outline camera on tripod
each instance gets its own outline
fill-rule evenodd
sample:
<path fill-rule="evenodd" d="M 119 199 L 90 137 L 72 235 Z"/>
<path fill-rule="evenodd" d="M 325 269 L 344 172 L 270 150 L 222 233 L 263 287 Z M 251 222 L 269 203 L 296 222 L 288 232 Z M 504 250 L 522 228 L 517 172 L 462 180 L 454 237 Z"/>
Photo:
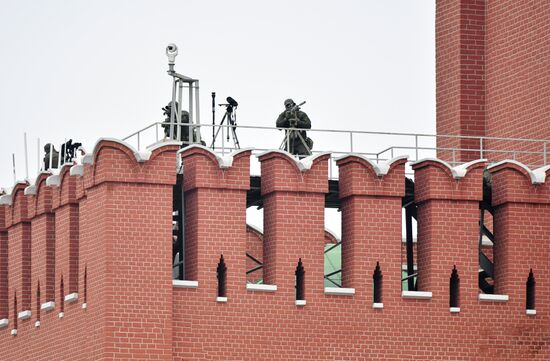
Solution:
<path fill-rule="evenodd" d="M 218 106 L 225 106 L 226 111 L 220 123 L 220 126 L 215 134 L 213 134 L 213 138 L 211 146 L 212 149 L 215 149 L 215 142 L 217 137 L 219 133 L 223 128 L 223 123 L 227 118 L 227 122 L 230 126 L 227 132 L 227 142 L 232 137 L 235 149 L 240 149 L 240 146 L 236 132 L 236 115 L 234 111 L 238 106 L 238 102 L 229 95 L 226 99 L 227 103 L 218 104 Z M 212 93 L 213 119 L 213 130 L 214 128 L 215 120 L 214 107 L 215 97 L 215 93 L 216 92 Z M 222 139 L 223 137 L 223 130 L 222 132 Z"/>

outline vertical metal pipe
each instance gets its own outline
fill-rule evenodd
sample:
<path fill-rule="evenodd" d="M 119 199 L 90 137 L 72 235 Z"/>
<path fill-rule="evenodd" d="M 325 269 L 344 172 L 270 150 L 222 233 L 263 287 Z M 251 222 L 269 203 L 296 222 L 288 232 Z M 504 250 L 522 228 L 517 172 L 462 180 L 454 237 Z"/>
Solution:
<path fill-rule="evenodd" d="M 172 98 L 171 106 L 170 121 L 170 133 L 169 131 L 170 140 L 174 140 L 174 128 L 175 112 L 176 92 L 177 81 L 176 77 L 173 77 Z"/>
<path fill-rule="evenodd" d="M 15 159 L 15 155 L 16 154 L 12 153 L 12 163 L 13 173 L 14 185 L 15 185 L 17 180 L 16 179 L 16 170 Z"/>
<path fill-rule="evenodd" d="M 28 163 L 28 154 L 27 139 L 27 135 L 25 131 L 24 133 L 24 146 L 25 164 L 25 179 L 29 180 Z"/>
<path fill-rule="evenodd" d="M 155 123 L 156 140 L 157 143 L 159 141 L 158 130 L 158 123 Z"/>
<path fill-rule="evenodd" d="M 195 101 L 196 121 L 196 125 L 200 125 L 200 109 L 199 84 L 199 80 L 196 80 L 195 93 L 194 91 Z M 200 126 L 197 131 L 197 142 L 199 142 L 200 144 L 201 139 Z"/>
<path fill-rule="evenodd" d="M 415 161 L 418 161 L 419 157 L 418 140 L 418 135 L 415 135 L 415 151 L 416 157 Z"/>
<path fill-rule="evenodd" d="M 193 82 L 189 83 L 189 101 L 188 99 L 189 107 L 189 121 L 190 125 L 191 125 L 195 124 L 196 120 L 195 112 L 194 108 L 193 99 Z M 194 137 L 194 126 L 190 126 L 190 133 L 191 133 L 189 138 L 192 144 L 195 142 Z"/>
<path fill-rule="evenodd" d="M 350 152 L 353 153 L 353 132 L 349 132 L 350 138 Z"/>
<path fill-rule="evenodd" d="M 222 149 L 222 155 L 226 154 L 225 153 L 225 149 L 224 134 L 224 125 L 222 124 L 220 124 L 221 129 L 221 133 Z"/>
<path fill-rule="evenodd" d="M 182 140 L 181 128 L 182 122 L 182 114 L 183 108 L 182 103 L 183 83 L 181 80 L 177 83 L 179 84 L 178 89 L 178 101 L 180 109 L 178 109 L 176 114 L 177 124 L 178 124 L 176 128 L 177 130 L 176 135 L 178 142 Z"/>
<path fill-rule="evenodd" d="M 483 159 L 483 138 L 481 137 L 479 138 L 480 148 L 480 159 Z"/>

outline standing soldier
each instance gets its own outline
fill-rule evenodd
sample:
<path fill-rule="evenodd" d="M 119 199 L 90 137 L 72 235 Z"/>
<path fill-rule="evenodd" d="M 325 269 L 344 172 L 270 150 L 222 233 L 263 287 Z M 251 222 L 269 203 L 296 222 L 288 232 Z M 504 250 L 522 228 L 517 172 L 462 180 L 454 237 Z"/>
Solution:
<path fill-rule="evenodd" d="M 296 105 L 292 99 L 287 99 L 284 101 L 285 111 L 280 114 L 276 122 L 276 126 L 280 128 L 292 128 L 311 129 L 311 122 L 306 113 L 300 110 L 299 106 Z M 307 137 L 306 131 L 286 130 L 285 133 L 284 149 L 290 153 L 295 155 L 304 156 L 310 155 L 313 143 L 311 139 Z"/>
<path fill-rule="evenodd" d="M 55 150 L 55 147 L 50 143 L 49 143 L 44 146 L 45 155 L 43 161 L 44 166 L 44 170 L 50 170 L 48 169 L 58 168 L 59 158 L 59 152 Z M 51 165 L 50 162 L 50 151 L 51 153 Z"/>

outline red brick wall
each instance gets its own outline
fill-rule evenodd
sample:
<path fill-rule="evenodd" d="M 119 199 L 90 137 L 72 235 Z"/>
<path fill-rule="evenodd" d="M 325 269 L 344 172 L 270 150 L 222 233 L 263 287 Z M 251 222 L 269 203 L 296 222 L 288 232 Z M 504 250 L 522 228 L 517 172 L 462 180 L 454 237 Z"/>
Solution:
<path fill-rule="evenodd" d="M 438 135 L 484 136 L 486 123 L 485 110 L 485 23 L 486 13 L 484 0 L 464 0 L 460 1 L 446 0 L 437 0 L 436 5 L 436 112 L 437 121 L 436 126 Z M 450 161 L 468 161 L 480 158 L 479 152 L 467 150 L 479 149 L 479 142 L 475 139 L 462 139 L 438 137 L 437 148 L 447 148 L 464 149 L 460 151 L 438 151 L 438 157 Z"/>
<path fill-rule="evenodd" d="M 78 204 L 78 302 L 64 304 L 64 318 L 59 318 L 60 305 L 59 286 L 56 282 L 56 309 L 40 314 L 41 325 L 37 329 L 36 283 L 30 291 L 33 315 L 30 320 L 18 320 L 16 337 L 9 335 L 13 325 L 13 302 L 7 306 L 11 324 L 1 331 L 0 358 L 11 360 L 91 359 L 258 360 L 365 360 L 431 360 L 455 358 L 474 360 L 546 360 L 548 355 L 550 293 L 548 263 L 549 258 L 548 183 L 533 186 L 522 169 L 511 163 L 492 170 L 495 189 L 495 232 L 502 241 L 495 251 L 495 262 L 505 271 L 497 278 L 498 292 L 506 292 L 511 299 L 507 303 L 484 302 L 477 299 L 477 233 L 483 164 L 473 164 L 465 176 L 456 180 L 445 165 L 431 161 L 415 165 L 419 224 L 418 251 L 421 289 L 433 292 L 432 300 L 405 299 L 400 296 L 401 204 L 404 181 L 403 162 L 396 162 L 386 175 L 376 176 L 373 166 L 354 156 L 340 161 L 343 237 L 345 282 L 356 289 L 353 296 L 326 295 L 323 288 L 324 194 L 328 189 L 326 155 L 317 159 L 309 170 L 301 171 L 293 160 L 278 152 L 262 155 L 265 229 L 268 246 L 263 251 L 276 275 L 270 282 L 277 285 L 277 292 L 254 292 L 246 289 L 246 229 L 245 204 L 250 154 L 246 152 L 236 156 L 231 167 L 222 169 L 212 153 L 200 147 L 183 152 L 184 175 L 190 173 L 184 187 L 190 212 L 186 216 L 186 235 L 194 241 L 198 289 L 174 288 L 171 283 L 171 211 L 176 147 L 157 151 L 147 162 L 137 163 L 122 145 L 105 140 L 96 150 L 95 163 L 85 166 L 84 177 L 64 175 L 58 187 L 39 186 L 36 195 L 16 196 L 29 202 L 32 280 L 41 279 L 41 297 L 45 303 L 44 273 L 48 268 L 48 259 L 37 260 L 47 247 L 48 211 L 38 215 L 36 204 L 46 203 L 46 188 L 52 192 L 56 226 L 55 272 L 70 269 L 70 209 Z M 228 267 L 228 302 L 216 302 L 216 265 L 222 252 Z M 453 264 L 457 266 L 461 280 L 460 314 L 449 313 L 449 279 Z M 525 283 L 530 267 L 534 270 L 537 283 L 537 316 L 525 315 Z M 9 248 L 8 277 L 10 291 L 22 282 L 21 248 Z M 306 269 L 306 306 L 295 306 L 294 271 L 300 256 Z M 372 274 L 376 260 L 382 264 L 384 309 L 372 308 Z M 14 205 L 0 207 L 7 212 L 7 244 L 21 245 L 21 225 L 12 225 Z M 73 204 L 60 205 L 66 186 L 75 181 Z M 87 309 L 83 309 L 84 269 L 87 273 Z M 24 292 L 17 294 L 18 310 L 22 310 Z M 64 279 L 65 294 L 69 293 L 69 277 Z M 159 173 L 154 184 L 149 172 Z M 0 258 L 0 268 L 7 263 Z"/>
<path fill-rule="evenodd" d="M 465 1 L 437 0 L 436 6 L 437 135 L 467 135 L 509 138 L 550 139 L 550 105 L 548 98 L 550 84 L 548 74 L 550 45 L 547 35 L 550 29 L 550 7 L 545 1 L 487 0 L 471 0 Z M 543 152 L 543 144 L 518 141 L 502 142 L 490 140 L 484 142 L 484 149 Z M 491 160 L 516 159 L 533 166 L 541 166 L 544 162 L 543 155 L 526 155 L 510 152 L 484 152 L 483 156 Z M 447 138 L 438 138 L 438 147 L 456 147 L 476 149 L 480 146 L 476 140 L 454 140 Z M 455 153 L 455 160 L 467 161 L 482 157 L 474 152 Z M 453 159 L 453 153 L 439 150 L 438 157 L 449 161 Z"/>
<path fill-rule="evenodd" d="M 487 8 L 486 35 L 486 97 L 487 136 L 498 137 L 540 139 L 550 140 L 550 104 L 549 100 L 550 88 L 549 70 L 550 66 L 550 42 L 548 38 L 550 31 L 550 6 L 547 1 L 506 0 L 488 1 Z M 543 163 L 543 155 L 526 157 L 517 154 L 516 159 L 528 164 L 539 166 Z M 519 150 L 543 152 L 542 144 L 523 143 L 514 145 Z M 492 141 L 489 146 L 499 149 L 511 146 Z M 511 159 L 513 155 L 508 153 L 506 158 Z M 503 158 L 503 154 L 496 154 Z"/>

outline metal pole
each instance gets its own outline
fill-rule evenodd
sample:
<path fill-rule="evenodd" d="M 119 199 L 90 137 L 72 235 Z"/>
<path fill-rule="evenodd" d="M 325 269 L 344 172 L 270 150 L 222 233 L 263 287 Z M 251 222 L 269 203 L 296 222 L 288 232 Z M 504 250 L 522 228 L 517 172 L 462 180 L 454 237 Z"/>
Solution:
<path fill-rule="evenodd" d="M 177 109 L 176 117 L 178 125 L 176 129 L 177 129 L 176 136 L 178 141 L 182 140 L 181 130 L 182 120 L 182 116 L 181 118 L 183 108 L 182 103 L 183 83 L 181 80 L 178 83 L 179 87 L 178 88 L 179 93 L 178 94 L 178 99 L 179 105 L 181 109 Z M 188 139 L 189 141 L 189 136 Z"/>
<path fill-rule="evenodd" d="M 481 137 L 479 138 L 480 142 L 480 159 L 483 159 L 483 138 Z"/>
<path fill-rule="evenodd" d="M 214 142 L 215 136 L 215 99 L 216 93 L 214 92 L 212 92 L 212 150 L 216 149 L 215 148 Z"/>
<path fill-rule="evenodd" d="M 170 130 L 169 134 L 170 136 L 170 140 L 174 139 L 174 125 L 175 111 L 176 91 L 177 81 L 176 77 L 173 77 L 172 101 L 171 104 L 170 125 Z"/>
<path fill-rule="evenodd" d="M 195 124 L 196 119 L 194 110 L 193 99 L 193 83 L 189 83 L 189 110 L 190 118 L 189 123 L 190 125 Z M 191 126 L 190 129 L 190 138 L 189 138 L 191 143 L 194 143 L 194 127 Z"/>
<path fill-rule="evenodd" d="M 353 132 L 351 132 L 349 133 L 350 137 L 350 152 L 353 153 Z"/>
<path fill-rule="evenodd" d="M 137 142 L 138 152 L 140 149 L 140 133 L 137 133 Z"/>
<path fill-rule="evenodd" d="M 155 123 L 156 140 L 157 143 L 159 141 L 158 132 L 158 123 Z"/>
<path fill-rule="evenodd" d="M 13 173 L 14 185 L 15 185 L 17 180 L 16 179 L 16 172 L 15 159 L 15 155 L 16 154 L 12 153 L 12 161 Z"/>
<path fill-rule="evenodd" d="M 25 179 L 29 179 L 28 164 L 28 154 L 27 139 L 27 135 L 25 131 L 24 133 L 24 143 L 25 153 L 24 151 L 25 157 Z"/>
<path fill-rule="evenodd" d="M 223 124 L 220 124 L 221 130 L 222 149 L 222 155 L 224 155 L 225 148 L 224 139 L 224 128 Z"/>
<path fill-rule="evenodd" d="M 200 126 L 200 107 L 199 100 L 200 102 L 199 93 L 199 80 L 196 80 L 195 92 L 194 93 L 195 99 L 196 119 L 196 124 Z M 197 140 L 200 144 L 201 138 L 200 127 L 198 129 L 197 136 Z"/>
<path fill-rule="evenodd" d="M 419 157 L 418 148 L 418 135 L 415 135 L 415 150 L 416 156 L 415 160 L 418 161 Z"/>

